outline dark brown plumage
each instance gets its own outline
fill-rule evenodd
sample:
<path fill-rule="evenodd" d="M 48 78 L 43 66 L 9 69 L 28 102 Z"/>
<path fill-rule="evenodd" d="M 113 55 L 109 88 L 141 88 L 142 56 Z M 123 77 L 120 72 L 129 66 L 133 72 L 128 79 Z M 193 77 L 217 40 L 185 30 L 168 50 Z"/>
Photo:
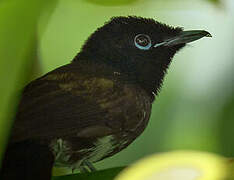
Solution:
<path fill-rule="evenodd" d="M 60 67 L 33 81 L 26 86 L 22 95 L 7 152 L 1 173 L 3 177 L 9 177 L 6 169 L 14 169 L 14 160 L 22 162 L 17 168 L 18 177 L 26 177 L 27 172 L 34 172 L 29 169 L 38 167 L 38 171 L 27 176 L 36 179 L 50 179 L 50 172 L 52 165 L 69 167 L 73 169 L 77 168 L 84 171 L 87 165 L 92 171 L 93 167 L 89 164 L 111 156 L 125 148 L 141 134 L 149 121 L 152 104 L 160 88 L 166 71 L 175 53 L 187 43 L 208 35 L 206 31 L 184 31 L 180 28 L 173 28 L 157 22 L 152 19 L 148 19 L 136 17 L 118 17 L 113 19 L 91 35 L 80 52 L 70 64 Z M 47 166 L 42 167 L 38 161 L 48 162 Z M 35 158 L 35 154 L 42 154 L 39 159 Z M 23 157 L 21 154 L 24 149 L 26 153 Z M 37 173 L 42 175 L 37 177 Z"/>

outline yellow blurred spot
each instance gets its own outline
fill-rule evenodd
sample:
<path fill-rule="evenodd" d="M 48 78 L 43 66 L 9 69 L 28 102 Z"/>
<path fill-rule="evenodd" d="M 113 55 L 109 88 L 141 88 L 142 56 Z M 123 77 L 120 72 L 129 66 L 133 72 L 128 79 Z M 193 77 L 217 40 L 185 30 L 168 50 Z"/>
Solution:
<path fill-rule="evenodd" d="M 133 165 L 125 170 L 117 176 L 115 180 L 223 180 L 227 178 L 228 174 L 228 166 L 225 158 L 211 153 L 191 151 L 174 151 L 176 152 L 160 153 L 162 154 L 153 155 L 142 160 Z"/>
<path fill-rule="evenodd" d="M 173 167 L 163 170 L 165 171 L 160 172 L 156 172 L 156 173 L 149 176 L 149 178 L 146 177 L 145 179 L 148 180 L 156 180 L 154 179 L 161 180 L 167 180 L 178 179 L 195 180 L 201 177 L 202 177 L 203 172 L 193 167 L 188 167 L 186 166 L 182 167 L 176 166 L 178 167 Z"/>

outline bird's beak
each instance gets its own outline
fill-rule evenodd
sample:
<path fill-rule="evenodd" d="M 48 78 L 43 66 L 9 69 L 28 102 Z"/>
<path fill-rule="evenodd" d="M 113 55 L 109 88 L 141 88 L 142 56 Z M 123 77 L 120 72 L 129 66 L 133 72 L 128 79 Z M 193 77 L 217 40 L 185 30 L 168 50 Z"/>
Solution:
<path fill-rule="evenodd" d="M 174 37 L 167 39 L 160 43 L 155 44 L 154 46 L 155 48 L 161 46 L 174 46 L 176 45 L 189 43 L 193 41 L 197 40 L 204 37 L 212 37 L 212 36 L 209 32 L 202 30 L 193 30 L 189 31 L 182 31 L 181 33 Z"/>

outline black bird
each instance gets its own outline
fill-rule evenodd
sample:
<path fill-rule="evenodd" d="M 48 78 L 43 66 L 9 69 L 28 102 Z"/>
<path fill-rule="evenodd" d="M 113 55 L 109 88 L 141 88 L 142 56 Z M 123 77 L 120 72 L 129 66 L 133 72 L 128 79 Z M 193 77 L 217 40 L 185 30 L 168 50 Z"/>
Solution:
<path fill-rule="evenodd" d="M 114 17 L 102 27 L 97 29 L 88 39 L 81 50 L 71 63 L 60 67 L 29 83 L 24 89 L 17 113 L 0 175 L 0 179 L 38 179 L 49 180 L 51 176 L 52 165 L 84 170 L 95 170 L 91 164 L 113 155 L 125 148 L 135 140 L 143 131 L 147 125 L 150 117 L 152 104 L 161 87 L 165 73 L 175 53 L 188 43 L 206 36 L 211 36 L 209 32 L 199 30 L 193 31 L 184 31 L 180 27 L 174 28 L 158 22 L 153 19 L 129 16 L 129 17 Z"/>

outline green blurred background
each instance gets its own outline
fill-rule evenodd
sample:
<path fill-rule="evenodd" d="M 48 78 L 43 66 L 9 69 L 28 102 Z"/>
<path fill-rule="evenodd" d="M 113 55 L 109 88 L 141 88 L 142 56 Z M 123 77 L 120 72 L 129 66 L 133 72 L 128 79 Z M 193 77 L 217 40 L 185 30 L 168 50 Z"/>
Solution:
<path fill-rule="evenodd" d="M 97 27 L 101 26 L 113 16 L 126 15 L 134 15 L 153 18 L 164 23 L 175 26 L 182 26 L 185 30 L 202 29 L 209 31 L 214 38 L 200 40 L 189 45 L 176 55 L 170 67 L 160 94 L 155 101 L 150 122 L 144 133 L 131 145 L 127 149 L 112 157 L 95 164 L 100 169 L 127 165 L 143 157 L 156 152 L 161 152 L 179 149 L 189 149 L 213 152 L 226 156 L 234 156 L 234 49 L 234 0 L 228 0 L 111 0 L 39 0 L 1 0 L 0 5 L 0 126 L 0 154 L 2 154 L 16 105 L 22 88 L 31 80 L 55 68 L 70 62 L 80 49 L 85 40 Z"/>

